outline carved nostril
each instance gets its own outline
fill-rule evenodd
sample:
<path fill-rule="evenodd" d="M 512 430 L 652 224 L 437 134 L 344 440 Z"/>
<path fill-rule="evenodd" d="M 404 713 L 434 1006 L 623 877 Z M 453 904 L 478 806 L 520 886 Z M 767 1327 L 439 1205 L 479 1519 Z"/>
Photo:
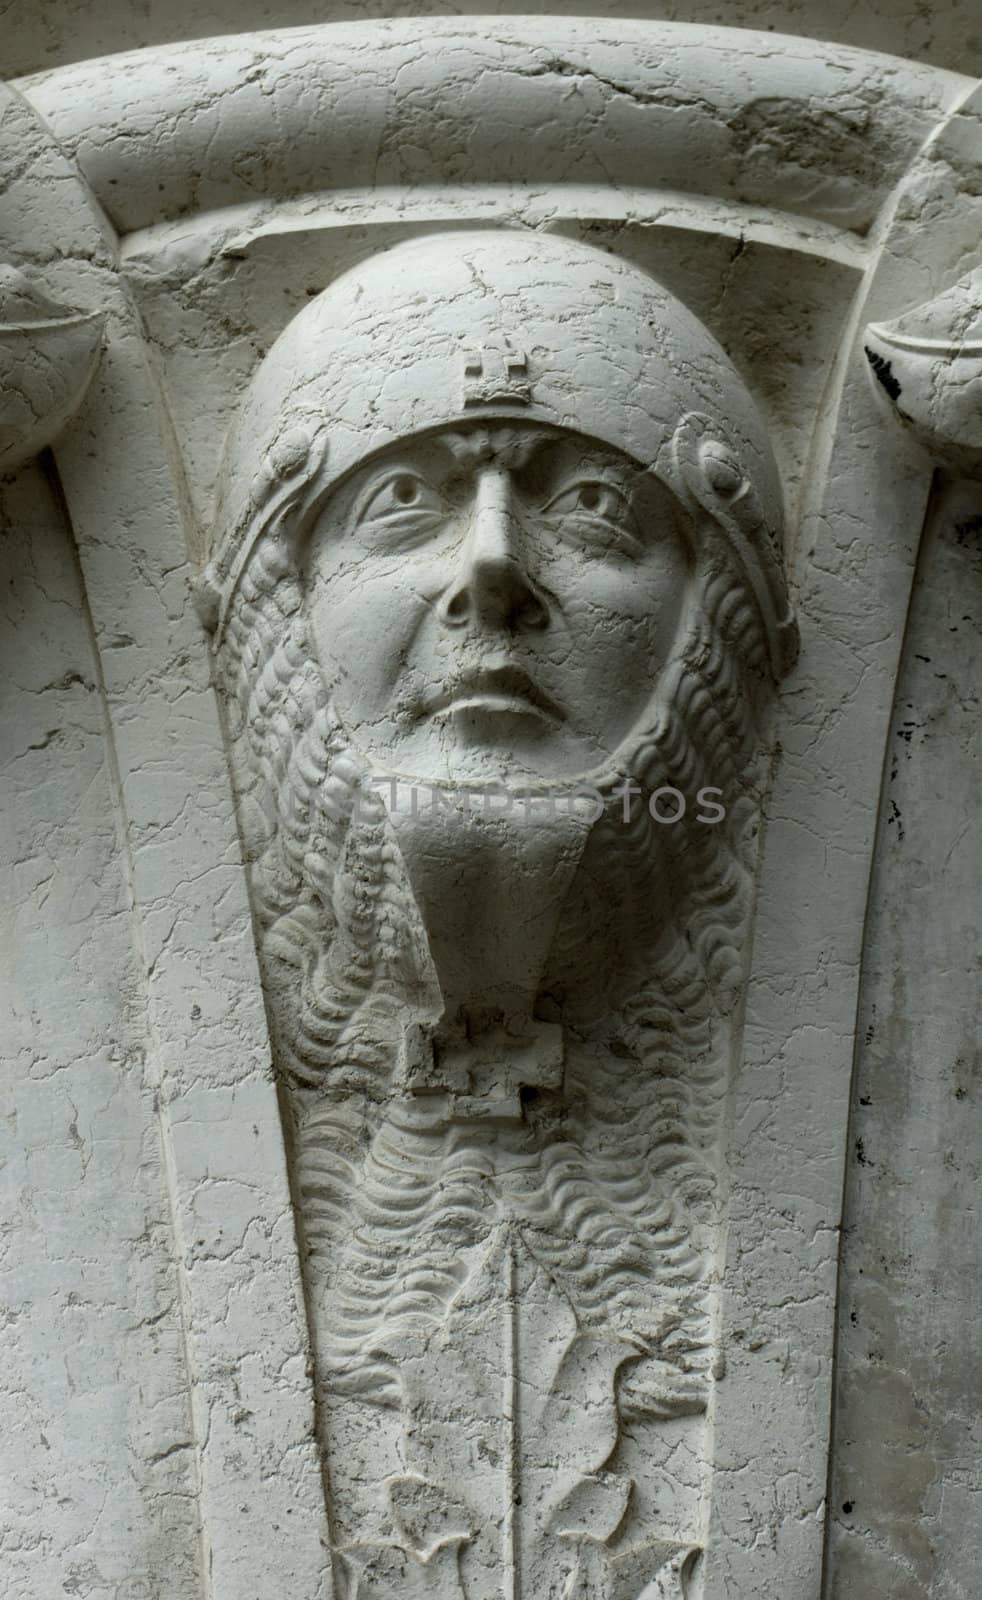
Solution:
<path fill-rule="evenodd" d="M 439 615 L 446 626 L 459 627 L 477 622 L 497 628 L 520 632 L 542 630 L 549 624 L 549 608 L 526 577 L 518 570 L 488 570 L 480 566 L 470 570 L 465 581 L 455 583 L 439 602 Z"/>
<path fill-rule="evenodd" d="M 529 590 L 525 596 L 523 602 L 518 609 L 516 620 L 522 628 L 530 630 L 540 630 L 546 627 L 548 623 L 548 614 L 546 606 L 533 591 Z"/>
<path fill-rule="evenodd" d="M 459 627 L 476 622 L 513 632 L 542 631 L 549 623 L 548 607 L 526 580 L 514 574 L 472 574 L 469 582 L 455 586 L 439 603 L 439 613 L 444 624 L 451 627 Z"/>
<path fill-rule="evenodd" d="M 466 588 L 457 588 L 450 596 L 446 597 L 440 609 L 444 619 L 450 625 L 461 625 L 469 619 L 471 609 Z"/>

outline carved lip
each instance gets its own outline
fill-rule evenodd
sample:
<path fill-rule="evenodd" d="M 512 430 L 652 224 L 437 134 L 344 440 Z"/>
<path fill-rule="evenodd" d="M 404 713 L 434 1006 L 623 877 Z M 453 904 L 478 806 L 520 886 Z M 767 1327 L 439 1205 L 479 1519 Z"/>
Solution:
<path fill-rule="evenodd" d="M 564 714 L 556 703 L 538 687 L 529 674 L 518 666 L 506 665 L 464 672 L 455 677 L 449 686 L 428 704 L 426 710 L 431 715 L 446 711 L 475 710 L 537 716 L 550 722 L 565 721 Z"/>

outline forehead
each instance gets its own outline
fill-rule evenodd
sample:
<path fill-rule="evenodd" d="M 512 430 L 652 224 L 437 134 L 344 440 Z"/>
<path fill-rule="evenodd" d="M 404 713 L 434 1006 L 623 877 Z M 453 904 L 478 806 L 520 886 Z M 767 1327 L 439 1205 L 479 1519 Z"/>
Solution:
<path fill-rule="evenodd" d="M 574 464 L 579 460 L 633 474 L 644 471 L 640 464 L 621 451 L 601 441 L 557 425 L 520 420 L 465 423 L 439 428 L 391 444 L 362 461 L 354 477 L 397 460 L 418 461 L 450 472 L 466 474 L 488 465 L 520 473 L 546 456 Z"/>

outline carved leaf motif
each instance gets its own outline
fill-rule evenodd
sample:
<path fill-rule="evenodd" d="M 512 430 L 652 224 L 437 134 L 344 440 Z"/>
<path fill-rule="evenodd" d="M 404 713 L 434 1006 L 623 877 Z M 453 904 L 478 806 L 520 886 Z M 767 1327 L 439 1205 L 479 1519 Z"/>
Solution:
<path fill-rule="evenodd" d="M 692 1547 L 677 1547 L 661 1565 L 641 1592 L 637 1600 L 684 1600 L 687 1592 L 687 1578 L 691 1572 L 698 1551 Z"/>
<path fill-rule="evenodd" d="M 459 1568 L 460 1550 L 473 1533 L 474 1519 L 448 1492 L 414 1473 L 389 1478 L 387 1485 L 390 1511 L 399 1539 L 383 1543 L 352 1545 L 340 1551 L 347 1583 L 342 1588 L 347 1600 L 407 1600 L 415 1595 L 424 1600 L 465 1600 Z"/>
<path fill-rule="evenodd" d="M 617 1530 L 630 1496 L 631 1482 L 599 1471 L 613 1450 L 619 1435 L 614 1383 L 619 1366 L 638 1352 L 627 1339 L 581 1330 L 569 1302 L 532 1254 L 519 1231 L 504 1223 L 496 1232 L 482 1263 L 453 1303 L 444 1327 L 427 1339 L 399 1352 L 407 1423 L 407 1455 L 415 1471 L 431 1485 L 450 1484 L 472 1509 L 474 1540 L 464 1553 L 468 1600 L 507 1600 L 518 1595 L 558 1594 L 576 1563 L 576 1539 L 606 1540 Z M 430 1524 L 428 1540 L 454 1536 L 452 1515 L 442 1531 Z M 555 1517 L 561 1504 L 570 1527 L 559 1537 Z"/>
<path fill-rule="evenodd" d="M 569 1541 L 577 1559 L 562 1589 L 561 1600 L 686 1600 L 686 1579 L 698 1550 L 675 1541 L 658 1539 L 609 1552 L 604 1548 L 618 1531 L 626 1511 L 630 1484 L 612 1474 L 602 1473 L 583 1479 L 555 1510 L 551 1521 L 558 1538 Z"/>
<path fill-rule="evenodd" d="M 559 1538 L 589 1538 L 602 1544 L 613 1536 L 626 1511 L 631 1487 L 629 1481 L 608 1473 L 599 1473 L 580 1480 L 555 1509 L 549 1523 Z"/>
<path fill-rule="evenodd" d="M 348 1600 L 408 1600 L 465 1600 L 459 1569 L 460 1541 L 441 1544 L 428 1559 L 423 1559 L 417 1552 L 392 1544 L 348 1548 L 343 1554 L 349 1577 Z"/>
<path fill-rule="evenodd" d="M 475 1530 L 475 1518 L 447 1492 L 416 1474 L 407 1474 L 389 1480 L 388 1487 L 390 1508 L 399 1533 L 405 1546 L 415 1551 L 422 1561 L 428 1562 L 443 1545 L 466 1542 Z"/>

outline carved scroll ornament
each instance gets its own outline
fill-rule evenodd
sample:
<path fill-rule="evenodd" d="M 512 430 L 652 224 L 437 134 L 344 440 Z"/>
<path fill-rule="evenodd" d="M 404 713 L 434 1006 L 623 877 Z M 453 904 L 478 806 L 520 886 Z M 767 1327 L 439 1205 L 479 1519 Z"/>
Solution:
<path fill-rule="evenodd" d="M 265 987 L 306 1245 L 338 1574 L 356 1596 L 679 1595 L 705 1533 L 705 1415 L 714 1366 L 713 1257 L 721 1213 L 720 1109 L 736 1044 L 758 805 L 757 717 L 795 650 L 780 563 L 781 495 L 769 443 L 747 390 L 722 350 L 677 299 L 635 268 L 576 242 L 516 231 L 430 236 L 376 257 L 340 278 L 289 325 L 255 375 L 229 446 L 209 588 Z"/>

